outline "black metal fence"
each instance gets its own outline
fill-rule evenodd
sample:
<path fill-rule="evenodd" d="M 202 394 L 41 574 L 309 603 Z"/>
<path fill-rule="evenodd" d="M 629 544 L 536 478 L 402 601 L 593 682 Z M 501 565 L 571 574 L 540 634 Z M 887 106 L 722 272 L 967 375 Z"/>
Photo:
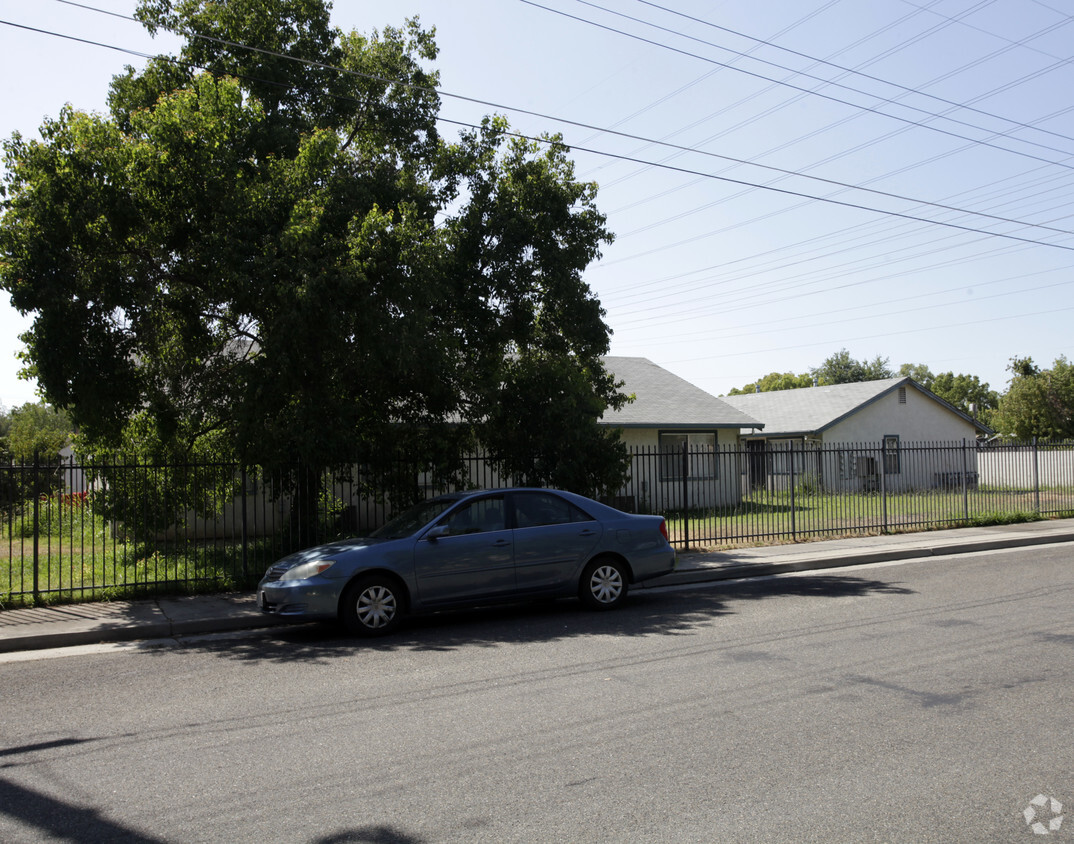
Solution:
<path fill-rule="evenodd" d="M 683 449 L 634 448 L 629 482 L 604 500 L 622 510 L 664 514 L 675 547 L 729 548 L 737 545 L 801 541 L 813 538 L 929 529 L 1074 514 L 1074 443 L 902 443 L 890 437 L 881 443 L 816 444 L 802 441 Z M 301 545 L 310 534 L 299 532 L 291 484 L 229 464 L 171 465 L 68 463 L 0 466 L 0 607 L 54 600 L 79 600 L 138 594 L 249 588 L 272 561 Z M 323 539 L 366 533 L 383 523 L 397 504 L 447 490 L 421 471 L 405 472 L 409 488 L 404 495 L 377 488 L 353 468 L 324 474 L 316 488 L 316 537 Z M 463 486 L 480 489 L 509 486 L 482 455 L 468 456 Z"/>

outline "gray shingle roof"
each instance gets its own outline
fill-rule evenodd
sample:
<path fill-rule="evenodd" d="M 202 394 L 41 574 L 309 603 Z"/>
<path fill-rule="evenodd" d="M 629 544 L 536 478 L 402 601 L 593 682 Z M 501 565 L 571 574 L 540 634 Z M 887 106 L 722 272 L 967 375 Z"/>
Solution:
<path fill-rule="evenodd" d="M 765 436 L 794 436 L 819 433 L 856 411 L 900 386 L 912 387 L 980 427 L 974 420 L 906 376 L 882 380 L 747 394 L 723 397 L 724 402 L 765 422 Z"/>
<path fill-rule="evenodd" d="M 733 407 L 724 400 L 717 398 L 644 358 L 608 356 L 603 359 L 606 368 L 619 381 L 625 382 L 622 391 L 636 396 L 636 400 L 618 411 L 611 411 L 601 420 L 606 424 L 622 427 L 644 427 L 705 429 L 762 427 L 762 423 L 751 414 Z"/>

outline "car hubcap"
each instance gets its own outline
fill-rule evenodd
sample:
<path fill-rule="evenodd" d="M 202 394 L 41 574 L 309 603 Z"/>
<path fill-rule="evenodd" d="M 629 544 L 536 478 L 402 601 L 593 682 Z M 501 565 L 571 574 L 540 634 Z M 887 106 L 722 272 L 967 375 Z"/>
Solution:
<path fill-rule="evenodd" d="M 396 613 L 396 600 L 393 592 L 388 588 L 381 586 L 372 586 L 363 591 L 358 597 L 357 608 L 357 615 L 362 624 L 367 627 L 373 629 L 384 627 L 391 622 Z"/>
<path fill-rule="evenodd" d="M 594 598 L 601 603 L 610 603 L 615 601 L 622 592 L 623 582 L 619 570 L 613 566 L 601 566 L 594 571 L 591 580 L 591 592 Z"/>

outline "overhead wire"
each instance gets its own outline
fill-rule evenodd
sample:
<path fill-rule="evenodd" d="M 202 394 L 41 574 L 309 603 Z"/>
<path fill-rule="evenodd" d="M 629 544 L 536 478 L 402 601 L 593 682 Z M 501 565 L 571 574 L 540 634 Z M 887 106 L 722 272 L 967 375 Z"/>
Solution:
<path fill-rule="evenodd" d="M 1033 131 L 1074 142 L 1074 137 L 980 109 L 969 105 L 930 93 L 920 87 L 911 87 L 886 79 L 865 73 L 859 69 L 851 68 L 783 46 L 770 39 L 759 38 L 671 8 L 649 0 L 633 0 L 637 3 L 671 14 L 712 29 L 719 30 L 770 48 L 831 67 L 844 73 L 851 74 L 950 106 L 969 111 L 980 115 L 1012 124 L 1016 127 Z M 1073 22 L 1069 17 L 1060 25 L 1064 26 Z M 918 7 L 924 12 L 932 9 Z M 1024 46 L 1022 41 L 1016 42 L 1018 46 Z M 1060 24 L 1046 29 L 1058 28 Z"/>
<path fill-rule="evenodd" d="M 716 204 L 720 204 L 729 200 L 726 196 L 724 199 L 720 200 L 716 203 L 710 203 L 696 210 L 700 210 L 704 209 L 706 210 Z M 673 220 L 677 220 L 689 215 L 692 211 L 688 212 L 680 212 L 669 219 Z M 604 297 L 604 301 L 611 306 L 611 303 L 617 299 L 613 292 L 613 295 L 609 297 Z M 1065 207 L 1065 203 L 1057 203 L 1051 207 L 1057 210 Z M 643 227 L 642 230 L 649 228 L 654 225 L 658 225 L 665 221 L 657 221 L 657 223 L 653 223 L 648 226 Z M 630 236 L 633 232 L 628 232 L 620 234 L 620 239 Z M 662 295 L 667 295 L 668 291 L 665 286 L 661 286 Z M 933 160 L 949 155 L 951 153 L 945 153 L 944 156 L 934 156 Z M 696 289 L 702 285 L 695 284 L 692 289 Z M 915 165 L 910 165 L 909 167 L 901 168 L 905 170 L 909 169 Z M 739 196 L 744 192 L 740 192 Z M 881 176 L 876 178 L 882 178 Z M 631 286 L 637 286 L 636 284 Z M 649 286 L 648 284 L 643 286 Z M 667 191 L 662 193 L 667 193 Z"/>
<path fill-rule="evenodd" d="M 636 135 L 541 113 L 532 110 L 515 108 L 441 90 L 427 88 L 400 80 L 394 80 L 374 74 L 364 73 L 311 60 L 288 56 L 280 53 L 198 33 L 179 33 L 229 46 L 290 60 L 309 66 L 330 70 L 358 77 L 396 84 L 405 84 L 412 88 L 425 90 L 439 95 L 485 106 L 543 118 L 548 120 L 634 140 L 639 140 L 677 150 L 748 166 L 752 166 L 784 175 L 795 176 L 828 185 L 853 190 L 859 190 L 882 197 L 980 217 L 994 221 L 1033 228 L 1049 229 L 1027 221 L 1007 219 L 996 215 L 985 214 L 966 209 L 960 209 L 888 192 L 860 188 L 854 185 L 801 173 L 707 151 L 649 139 Z M 643 162 L 647 164 L 694 174 L 735 184 L 745 185 L 811 199 L 842 205 L 860 210 L 874 210 L 880 213 L 896 216 L 908 216 L 881 209 L 875 209 L 855 203 L 845 203 L 825 197 L 794 191 L 781 190 L 764 185 L 699 171 L 694 171 Z M 568 144 L 571 149 L 643 164 L 632 157 Z M 71 0 L 54 0 L 57 2 L 130 20 L 137 20 Z M 446 122 L 469 128 L 478 128 L 472 123 L 450 120 Z M 1074 236 L 1074 232 L 1060 229 L 1050 229 L 1056 233 Z M 518 135 L 529 140 L 542 140 L 531 136 Z M 66 36 L 41 30 L 34 30 L 62 37 Z M 937 222 L 926 218 L 918 218 L 926 222 Z M 534 6 L 531 0 L 519 0 Z M 1010 236 L 993 231 L 998 236 Z"/>
<path fill-rule="evenodd" d="M 534 0 L 517 0 L 519 2 L 647 44 L 662 49 L 691 58 L 728 68 L 755 78 L 774 83 L 843 105 L 863 110 L 877 115 L 964 140 L 972 141 L 1005 152 L 1055 164 L 1054 160 L 982 141 L 954 132 L 930 125 L 926 122 L 905 118 L 885 112 L 879 109 L 825 94 L 816 89 L 807 88 L 751 71 L 708 57 L 650 39 L 539 3 Z M 1053 150 L 1069 156 L 1070 150 Z M 1052 149 L 1040 144 L 1033 144 L 1046 149 Z M 824 80 L 825 84 L 831 84 L 829 80 Z"/>
<path fill-rule="evenodd" d="M 670 217 L 655 221 L 651 221 L 639 230 L 635 230 L 618 233 L 618 241 L 621 242 L 639 231 L 644 231 L 656 226 L 664 224 L 668 222 L 676 221 L 687 218 L 693 214 L 709 210 L 719 205 L 728 203 L 749 193 L 747 189 L 721 199 L 684 212 L 680 211 Z M 930 161 L 934 162 L 958 153 L 961 150 L 952 150 L 947 152 L 914 164 L 908 165 L 898 170 L 879 175 L 864 184 L 869 184 L 877 180 L 890 177 L 890 176 L 900 172 L 906 172 L 918 166 L 922 166 Z M 828 157 L 827 161 L 832 161 L 836 160 L 840 157 L 848 154 L 855 149 L 859 150 L 866 147 L 871 143 L 877 143 L 883 138 L 860 144 L 856 147 Z M 646 255 L 658 250 L 649 250 L 648 253 L 641 253 L 611 261 L 605 261 L 598 266 L 602 268 L 606 268 L 615 263 L 620 263 L 631 260 L 635 257 Z M 700 179 L 696 179 L 676 187 L 662 191 L 656 196 L 664 196 L 674 191 L 690 185 L 699 183 Z M 805 135 L 796 140 L 788 141 L 774 149 L 785 148 L 810 135 Z M 656 249 L 664 249 L 673 248 L 682 244 L 681 240 L 679 243 L 668 244 Z M 801 203 L 776 213 L 784 213 L 797 207 L 801 207 Z M 888 135 L 889 138 L 900 132 L 905 131 L 905 126 L 903 129 L 895 130 Z M 816 134 L 820 131 L 828 131 L 832 127 L 839 124 L 831 124 L 824 130 L 817 130 L 811 134 Z M 646 200 L 634 200 L 632 207 L 640 204 Z M 968 149 L 972 144 L 967 144 L 962 149 Z M 812 166 L 819 166 L 820 162 L 815 162 Z M 1021 43 L 1025 43 L 1027 39 L 1022 39 Z M 841 122 L 846 122 L 846 118 Z"/>
<path fill-rule="evenodd" d="M 762 155 L 766 155 L 777 150 L 786 148 L 806 138 L 824 131 L 829 131 L 833 128 L 839 125 L 857 117 L 860 116 L 860 111 L 859 113 L 846 118 L 833 124 L 830 124 L 822 129 L 816 130 L 812 133 L 784 143 L 774 148 L 771 148 L 765 152 L 758 155 L 758 159 Z M 826 161 L 834 161 L 841 157 L 846 155 L 855 150 L 859 151 L 866 148 L 871 144 L 878 143 L 886 137 L 892 137 L 901 131 L 906 131 L 906 126 L 903 129 L 895 130 L 887 136 L 881 136 L 881 137 L 859 145 L 849 150 L 830 156 Z M 688 215 L 689 212 L 679 212 L 672 218 L 668 218 L 671 220 L 678 220 Z M 661 221 L 651 221 L 646 228 L 661 224 L 669 220 L 663 220 Z M 883 178 L 886 178 L 888 174 L 884 174 L 875 178 L 869 182 L 863 183 L 866 185 Z M 620 239 L 631 236 L 634 232 L 619 233 Z M 726 134 L 730 131 L 734 131 L 734 126 L 730 129 L 725 129 L 719 134 Z M 809 166 L 812 167 L 818 166 L 826 162 L 823 161 L 817 162 Z M 700 142 L 702 144 L 706 143 L 718 136 L 714 136 Z M 707 209 L 713 206 L 710 203 L 697 210 Z M 595 4 L 588 3 L 587 0 L 576 0 L 587 5 L 593 5 Z M 945 155 L 957 154 L 957 150 L 945 153 Z M 727 202 L 730 198 L 725 198 L 722 202 Z M 741 122 L 738 126 L 742 126 Z"/>
<path fill-rule="evenodd" d="M 473 98 L 463 97 L 464 100 L 496 108 L 506 109 L 508 111 L 536 116 L 567 124 L 591 129 L 600 134 L 616 134 L 607 132 L 604 128 L 571 121 L 562 120 L 548 115 L 543 115 L 527 110 L 513 108 L 483 101 Z M 152 58 L 152 54 L 115 47 L 111 45 L 72 36 L 65 36 L 47 31 L 2 21 L 7 24 L 17 26 L 46 34 L 56 35 L 96 46 L 118 51 L 144 58 Z M 925 217 L 915 217 L 911 215 L 902 215 L 881 209 L 849 203 L 835 203 L 843 204 L 853 208 L 859 208 L 886 216 L 893 216 L 924 223 L 937 224 L 944 224 L 934 219 Z M 953 226 L 964 231 L 990 236 L 1010 237 L 1010 234 L 959 226 Z M 1067 246 L 1049 241 L 1038 241 L 1027 238 L 1015 238 L 1014 239 L 1024 243 L 1034 245 L 1057 246 L 1061 248 L 1072 248 Z M 779 192 L 801 197 L 809 201 L 831 201 L 827 198 L 789 191 L 779 191 Z M 720 179 L 731 183 L 755 188 L 768 189 L 767 187 L 740 180 Z M 1002 218 L 997 216 L 997 221 L 1009 223 L 1020 226 L 1032 226 L 1035 225 L 1021 220 Z M 973 216 L 982 216 L 977 212 L 951 207 L 946 209 L 957 213 L 962 213 Z M 452 120 L 446 122 L 468 128 L 476 128 L 473 124 Z M 585 152 L 596 155 L 610 155 L 605 151 L 589 149 L 584 149 Z M 622 133 L 622 134 L 647 143 L 659 143 L 654 141 Z M 796 176 L 800 177 L 805 174 L 795 171 L 785 171 L 788 177 Z M 701 178 L 720 178 L 707 173 L 696 171 Z M 860 190 L 859 186 L 855 185 L 843 184 L 847 190 Z M 636 161 L 638 163 L 648 167 L 661 166 L 650 162 Z M 745 161 L 740 161 L 735 163 L 750 166 L 757 166 L 755 162 Z M 682 147 L 682 153 L 695 153 L 699 150 Z M 631 160 L 628 156 L 612 156 L 620 160 Z M 661 168 L 679 170 L 685 172 L 692 172 L 685 168 Z M 452 97 L 456 95 L 438 91 L 440 95 Z M 1067 234 L 1071 233 L 1061 229 L 1056 229 L 1056 233 Z M 527 137 L 531 140 L 542 140 L 515 133 L 511 133 L 523 137 Z M 905 197 L 897 197 L 906 201 L 920 201 Z M 84 4 L 68 3 L 70 5 L 77 5 L 89 9 Z M 233 45 L 249 49 L 246 45 Z M 397 83 L 399 80 L 383 80 Z M 1008 152 L 1013 152 L 1005 148 L 998 148 Z M 338 71 L 343 69 L 327 67 Z M 1046 161 L 1051 165 L 1057 162 Z M 927 205 L 931 203 L 920 203 Z M 66 0 L 59 0 L 60 3 Z"/>

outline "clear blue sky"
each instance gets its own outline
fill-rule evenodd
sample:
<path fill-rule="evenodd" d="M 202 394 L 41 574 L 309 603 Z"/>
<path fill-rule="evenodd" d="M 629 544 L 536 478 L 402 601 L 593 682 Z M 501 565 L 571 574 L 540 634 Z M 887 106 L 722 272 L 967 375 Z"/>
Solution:
<path fill-rule="evenodd" d="M 523 133 L 560 132 L 573 148 L 579 176 L 600 183 L 599 203 L 618 239 L 586 274 L 614 330 L 612 354 L 646 357 L 718 396 L 772 371 L 804 372 L 844 347 L 852 356 L 974 374 L 1003 391 L 1010 357 L 1032 356 L 1039 365 L 1070 354 L 1074 296 L 1074 61 L 1074 20 L 1056 0 L 764 0 L 665 0 L 660 5 L 633 0 L 337 0 L 333 14 L 337 27 L 368 31 L 416 14 L 437 32 L 445 118 L 470 124 L 496 110 Z M 12 22 L 142 52 L 174 51 L 174 41 L 149 38 L 140 25 L 50 0 L 0 0 L 0 136 L 31 135 L 67 101 L 84 110 L 104 110 L 109 79 L 137 57 L 9 26 Z M 17 336 L 28 324 L 0 293 L 0 404 L 10 407 L 34 399 L 33 386 L 17 380 Z M 127 16 L 135 0 L 87 0 L 87 5 Z"/>

